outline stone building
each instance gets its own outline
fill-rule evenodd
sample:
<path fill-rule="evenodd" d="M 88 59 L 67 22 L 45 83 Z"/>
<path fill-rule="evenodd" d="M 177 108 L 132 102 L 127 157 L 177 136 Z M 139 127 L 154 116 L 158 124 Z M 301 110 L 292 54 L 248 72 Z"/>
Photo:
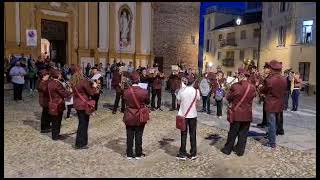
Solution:
<path fill-rule="evenodd" d="M 257 64 L 259 48 L 260 32 L 261 15 L 261 11 L 255 12 L 246 13 L 241 16 L 234 16 L 234 18 L 229 21 L 215 27 L 206 33 L 207 41 L 205 48 L 205 62 L 214 66 L 221 66 L 225 74 L 229 76 L 236 71 L 238 67 L 242 66 L 245 62 L 252 61 Z"/>
<path fill-rule="evenodd" d="M 316 77 L 316 2 L 263 2 L 262 27 L 261 48 L 260 57 L 260 69 L 262 68 L 264 63 L 274 59 L 282 61 L 283 66 L 283 70 L 291 68 L 296 72 L 300 72 L 301 77 L 305 84 L 309 82 L 310 88 L 309 86 L 310 93 L 315 93 Z"/>
<path fill-rule="evenodd" d="M 137 68 L 138 65 L 145 66 L 153 63 L 152 46 L 152 10 L 150 2 L 5 2 L 5 25 L 4 29 L 5 47 L 5 55 L 7 56 L 11 54 L 16 55 L 23 53 L 27 55 L 31 54 L 35 59 L 40 55 L 45 53 L 51 57 L 54 61 L 64 64 L 72 64 L 101 63 L 113 62 L 114 59 L 121 60 L 127 63 L 131 60 Z M 37 38 L 33 46 L 31 39 L 26 37 L 28 36 Z M 35 30 L 36 34 L 32 31 L 27 33 L 27 30 Z"/>
<path fill-rule="evenodd" d="M 153 51 L 155 58 L 155 62 L 157 62 L 166 74 L 171 72 L 171 65 L 175 65 L 178 63 L 184 63 L 193 69 L 197 70 L 198 66 L 198 54 L 199 24 L 200 2 L 152 2 L 153 12 Z"/>

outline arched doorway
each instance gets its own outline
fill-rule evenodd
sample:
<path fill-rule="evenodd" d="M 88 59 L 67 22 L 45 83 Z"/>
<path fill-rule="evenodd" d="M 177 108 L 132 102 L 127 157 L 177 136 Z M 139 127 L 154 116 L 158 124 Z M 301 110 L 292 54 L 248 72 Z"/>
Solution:
<path fill-rule="evenodd" d="M 56 63 L 60 63 L 62 66 L 67 63 L 67 23 L 65 22 L 48 20 L 46 19 L 41 19 L 41 54 L 42 52 L 42 43 L 43 41 L 43 46 L 47 46 L 49 41 L 49 49 L 48 47 L 46 48 L 50 50 L 47 53 L 52 61 Z"/>

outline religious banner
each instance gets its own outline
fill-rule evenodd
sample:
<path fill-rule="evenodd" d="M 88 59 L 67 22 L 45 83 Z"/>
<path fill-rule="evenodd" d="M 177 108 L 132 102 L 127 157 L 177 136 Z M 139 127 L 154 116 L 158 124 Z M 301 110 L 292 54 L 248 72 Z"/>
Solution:
<path fill-rule="evenodd" d="M 35 46 L 33 47 L 37 46 L 37 31 L 34 29 L 28 29 L 27 28 L 26 33 L 27 46 Z"/>

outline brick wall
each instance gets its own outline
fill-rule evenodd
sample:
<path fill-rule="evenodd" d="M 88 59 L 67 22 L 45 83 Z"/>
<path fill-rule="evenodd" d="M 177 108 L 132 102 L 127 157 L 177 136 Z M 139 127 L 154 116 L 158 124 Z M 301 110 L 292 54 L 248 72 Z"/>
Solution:
<path fill-rule="evenodd" d="M 153 52 L 155 56 L 163 57 L 164 64 L 164 71 L 166 74 L 171 72 L 171 65 L 174 65 L 180 62 L 185 62 L 188 66 L 197 70 L 198 66 L 198 54 L 199 24 L 200 2 L 176 2 L 172 3 L 166 2 L 152 2 L 153 12 L 153 23 L 152 27 L 153 37 Z M 191 36 L 195 36 L 195 44 L 193 44 Z"/>

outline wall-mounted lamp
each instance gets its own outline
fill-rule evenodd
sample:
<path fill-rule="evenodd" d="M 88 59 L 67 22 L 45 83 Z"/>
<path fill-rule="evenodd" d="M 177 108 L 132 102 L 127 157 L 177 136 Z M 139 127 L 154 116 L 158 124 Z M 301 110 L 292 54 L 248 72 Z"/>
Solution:
<path fill-rule="evenodd" d="M 238 17 L 236 20 L 236 24 L 239 25 L 240 25 L 242 21 L 241 18 Z"/>

